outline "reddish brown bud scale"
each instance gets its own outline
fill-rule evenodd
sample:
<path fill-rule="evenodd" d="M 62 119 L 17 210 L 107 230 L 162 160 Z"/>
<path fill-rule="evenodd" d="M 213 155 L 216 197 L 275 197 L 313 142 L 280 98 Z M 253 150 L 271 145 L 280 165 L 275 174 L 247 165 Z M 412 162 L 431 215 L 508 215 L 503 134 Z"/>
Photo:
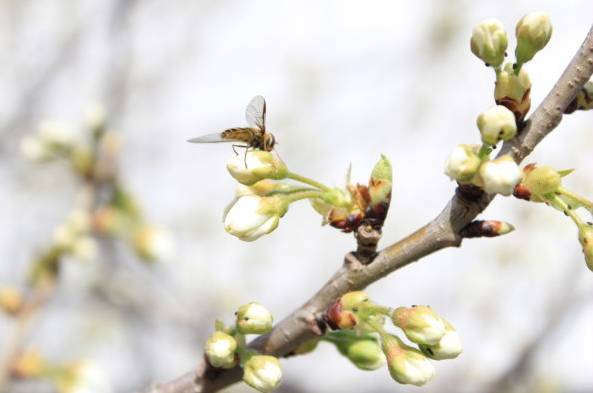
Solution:
<path fill-rule="evenodd" d="M 531 194 L 527 187 L 523 183 L 519 183 L 515 188 L 513 194 L 516 198 L 525 200 L 529 201 L 531 198 Z"/>
<path fill-rule="evenodd" d="M 358 319 L 352 311 L 348 310 L 344 310 L 342 304 L 341 299 L 338 299 L 329 307 L 325 315 L 325 319 L 329 327 L 334 330 L 343 329 L 349 329 L 354 327 L 358 323 Z"/>

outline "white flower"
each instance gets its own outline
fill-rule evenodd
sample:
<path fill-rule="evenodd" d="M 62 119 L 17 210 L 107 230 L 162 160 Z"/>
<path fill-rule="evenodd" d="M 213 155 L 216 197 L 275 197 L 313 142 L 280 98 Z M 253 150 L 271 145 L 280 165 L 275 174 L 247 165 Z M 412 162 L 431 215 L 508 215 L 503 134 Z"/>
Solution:
<path fill-rule="evenodd" d="M 514 114 L 504 106 L 500 105 L 493 106 L 486 111 L 480 114 L 477 119 L 477 125 L 480 130 L 483 143 L 495 146 L 500 140 L 507 141 L 513 138 L 517 132 L 516 120 Z"/>
<path fill-rule="evenodd" d="M 515 31 L 517 39 L 517 46 L 515 52 L 518 62 L 521 64 L 531 60 L 538 51 L 544 48 L 551 38 L 552 32 L 552 25 L 549 17 L 546 13 L 540 12 L 534 12 L 524 16 L 518 23 Z"/>
<path fill-rule="evenodd" d="M 237 363 L 237 359 L 235 355 L 237 347 L 237 341 L 230 335 L 220 331 L 216 331 L 206 342 L 205 353 L 210 364 L 215 367 L 229 369 L 234 367 Z"/>
<path fill-rule="evenodd" d="M 395 309 L 392 315 L 392 320 L 395 325 L 401 328 L 409 339 L 417 344 L 436 345 L 445 334 L 446 330 L 445 322 L 437 315 L 431 307 L 425 306 L 414 306 L 409 308 L 401 307 Z"/>
<path fill-rule="evenodd" d="M 244 370 L 243 381 L 260 392 L 266 393 L 275 390 L 280 385 L 282 377 L 282 371 L 278 359 L 272 356 L 262 355 L 253 355 L 244 365 Z"/>
<path fill-rule="evenodd" d="M 418 386 L 424 385 L 433 377 L 435 372 L 434 367 L 430 361 L 419 351 L 402 343 L 400 339 L 395 336 L 387 335 L 382 338 L 383 350 L 387 359 L 388 368 L 391 376 L 396 381 L 402 384 L 410 384 Z"/>
<path fill-rule="evenodd" d="M 445 164 L 445 173 L 451 180 L 465 182 L 470 181 L 478 171 L 481 161 L 476 153 L 476 145 L 468 145 L 462 144 L 456 146 L 451 153 Z"/>
<path fill-rule="evenodd" d="M 266 234 L 270 233 L 278 226 L 279 220 L 286 212 L 288 208 L 288 203 L 280 196 L 262 197 L 255 195 L 245 195 L 236 198 L 226 210 L 223 218 L 225 229 L 227 232 L 245 241 L 253 241 Z"/>
<path fill-rule="evenodd" d="M 246 151 L 246 155 L 240 154 L 231 159 L 227 164 L 227 168 L 232 177 L 242 184 L 247 185 L 251 185 L 263 179 L 273 179 L 278 180 L 287 177 L 288 170 L 283 161 L 278 158 L 278 156 L 270 152 L 257 150 Z"/>
<path fill-rule="evenodd" d="M 496 67 L 500 66 L 503 62 L 507 46 L 507 36 L 504 27 L 500 21 L 496 19 L 487 19 L 483 21 L 473 29 L 470 43 L 471 51 L 488 65 Z"/>
<path fill-rule="evenodd" d="M 265 307 L 260 304 L 255 302 L 251 302 L 239 308 L 236 313 L 236 325 L 239 332 L 243 334 L 263 334 L 268 332 L 272 329 L 273 321 L 273 315 Z"/>
<path fill-rule="evenodd" d="M 496 193 L 507 196 L 512 194 L 515 187 L 522 179 L 522 172 L 518 166 L 510 156 L 506 155 L 482 164 L 479 171 L 480 176 L 483 183 L 483 187 L 484 191 L 490 194 L 496 194 Z"/>
<path fill-rule="evenodd" d="M 450 323 L 446 322 L 446 333 L 435 346 L 420 345 L 420 348 L 424 354 L 435 360 L 452 359 L 460 355 L 463 349 L 460 338 L 454 327 Z"/>

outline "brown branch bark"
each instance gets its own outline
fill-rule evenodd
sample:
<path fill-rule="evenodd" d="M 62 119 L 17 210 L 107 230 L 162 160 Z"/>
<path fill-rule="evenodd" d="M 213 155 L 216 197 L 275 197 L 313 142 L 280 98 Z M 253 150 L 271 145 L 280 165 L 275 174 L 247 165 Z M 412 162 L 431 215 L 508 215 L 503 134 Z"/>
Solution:
<path fill-rule="evenodd" d="M 440 249 L 460 246 L 462 239 L 458 232 L 485 209 L 494 197 L 485 194 L 473 195 L 458 188 L 456 193 L 438 216 L 430 222 L 407 237 L 383 249 L 369 265 L 360 262 L 353 254 L 347 254 L 343 265 L 323 287 L 301 307 L 296 310 L 275 326 L 271 332 L 256 339 L 249 346 L 264 353 L 280 356 L 286 355 L 302 342 L 314 337 L 312 326 L 317 316 L 324 312 L 333 301 L 349 291 L 362 289 L 387 275 Z M 522 132 L 513 140 L 504 144 L 499 154 L 511 154 L 516 162 L 520 162 L 530 154 L 539 142 L 559 124 L 565 109 L 573 99 L 578 91 L 589 79 L 593 73 L 593 25 L 585 40 L 551 91 L 531 116 Z M 240 380 L 242 374 L 240 368 L 214 373 L 202 362 L 199 367 L 170 382 L 156 385 L 146 390 L 146 393 L 199 393 L 214 392 Z"/>

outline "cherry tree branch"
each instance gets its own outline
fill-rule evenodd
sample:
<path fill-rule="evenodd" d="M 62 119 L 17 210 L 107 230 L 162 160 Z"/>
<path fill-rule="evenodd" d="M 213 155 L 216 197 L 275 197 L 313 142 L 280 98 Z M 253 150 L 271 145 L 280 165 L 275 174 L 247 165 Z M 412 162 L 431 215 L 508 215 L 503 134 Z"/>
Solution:
<path fill-rule="evenodd" d="M 337 298 L 350 291 L 362 289 L 393 272 L 434 252 L 449 247 L 459 247 L 463 239 L 459 232 L 489 205 L 494 197 L 481 193 L 469 192 L 461 186 L 439 215 L 430 222 L 410 235 L 380 251 L 371 263 L 365 264 L 352 253 L 347 254 L 343 265 L 318 292 L 305 303 L 277 324 L 271 332 L 254 340 L 249 347 L 265 353 L 277 356 L 286 356 L 300 344 L 309 339 L 314 338 L 318 329 L 316 321 Z M 580 89 L 589 79 L 593 73 L 593 25 L 583 43 L 553 88 L 532 115 L 519 135 L 504 145 L 498 155 L 511 154 L 517 164 L 525 159 L 534 149 L 538 143 L 560 123 L 564 111 Z M 242 373 L 239 367 L 229 370 L 213 370 L 203 361 L 197 368 L 168 383 L 157 384 L 147 389 L 144 393 L 199 393 L 214 392 L 240 380 Z"/>

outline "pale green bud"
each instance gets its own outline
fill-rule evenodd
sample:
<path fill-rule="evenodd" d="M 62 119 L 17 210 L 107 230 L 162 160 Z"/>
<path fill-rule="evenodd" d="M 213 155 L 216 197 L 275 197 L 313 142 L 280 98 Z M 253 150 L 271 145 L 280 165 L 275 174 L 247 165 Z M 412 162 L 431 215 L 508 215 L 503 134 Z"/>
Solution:
<path fill-rule="evenodd" d="M 454 327 L 445 320 L 446 332 L 436 345 L 431 346 L 425 345 L 418 345 L 423 353 L 432 359 L 438 360 L 451 359 L 455 358 L 460 355 L 463 349 L 460 338 Z"/>
<path fill-rule="evenodd" d="M 392 320 L 394 324 L 403 330 L 407 338 L 413 342 L 419 344 L 436 345 L 446 332 L 445 322 L 441 319 L 431 307 L 425 306 L 414 306 L 408 308 L 404 307 L 400 307 L 394 310 L 392 314 Z"/>
<path fill-rule="evenodd" d="M 236 313 L 236 326 L 238 331 L 243 334 L 264 334 L 270 331 L 273 325 L 273 315 L 263 306 L 255 301 L 239 307 Z"/>
<path fill-rule="evenodd" d="M 587 266 L 593 272 L 593 225 L 589 224 L 583 226 L 579 228 L 579 242 L 581 243 L 585 257 Z"/>
<path fill-rule="evenodd" d="M 530 93 L 531 83 L 527 72 L 523 67 L 516 75 L 511 64 L 507 63 L 502 70 L 497 75 L 494 93 L 496 104 L 503 105 L 513 112 L 518 122 L 522 121 L 529 110 L 531 105 Z"/>
<path fill-rule="evenodd" d="M 282 377 L 282 370 L 278 359 L 272 356 L 262 355 L 254 355 L 245 362 L 244 367 L 243 381 L 260 392 L 265 393 L 273 391 L 280 385 Z"/>
<path fill-rule="evenodd" d="M 435 372 L 434 367 L 430 361 L 419 351 L 404 344 L 398 337 L 390 335 L 386 335 L 382 337 L 382 347 L 387 360 L 388 367 L 390 374 L 394 380 L 402 384 L 410 384 L 418 386 L 424 385 L 433 377 Z"/>
<path fill-rule="evenodd" d="M 341 343 L 337 343 L 338 350 L 345 356 L 358 368 L 364 370 L 374 370 L 384 365 L 385 363 L 385 357 L 381 346 L 376 339 L 367 338 L 363 338 L 358 340 L 348 340 Z"/>
<path fill-rule="evenodd" d="M 480 131 L 483 143 L 495 146 L 500 140 L 507 141 L 513 139 L 517 132 L 516 120 L 513 112 L 501 105 L 497 105 L 481 113 L 477 118 L 477 125 Z"/>
<path fill-rule="evenodd" d="M 343 309 L 348 310 L 353 310 L 361 306 L 361 305 L 370 301 L 369 295 L 363 291 L 352 291 L 343 295 L 340 300 Z"/>
<path fill-rule="evenodd" d="M 474 54 L 488 65 L 495 67 L 499 67 L 504 60 L 505 54 L 507 47 L 507 35 L 501 22 L 496 19 L 486 19 L 473 29 L 470 44 L 471 50 Z"/>
<path fill-rule="evenodd" d="M 333 206 L 349 208 L 352 204 L 352 199 L 350 195 L 346 190 L 336 187 L 322 193 L 321 198 L 323 201 Z"/>
<path fill-rule="evenodd" d="M 524 16 L 518 23 L 515 31 L 517 39 L 517 45 L 515 50 L 515 54 L 517 59 L 517 63 L 522 64 L 531 60 L 537 52 L 544 48 L 551 38 L 552 32 L 552 25 L 547 14 L 540 12 L 534 12 Z"/>
<path fill-rule="evenodd" d="M 481 161 L 477 153 L 479 146 L 473 145 L 462 144 L 455 147 L 448 158 L 445 164 L 445 174 L 452 180 L 462 182 L 470 182 L 472 179 L 478 171 Z"/>
<path fill-rule="evenodd" d="M 548 166 L 536 166 L 531 168 L 528 170 L 524 170 L 524 177 L 522 183 L 525 186 L 532 196 L 543 196 L 543 195 L 555 192 L 561 185 L 561 176 L 559 172 Z"/>
<path fill-rule="evenodd" d="M 236 355 L 237 343 L 234 337 L 221 331 L 217 331 L 206 341 L 205 353 L 209 363 L 214 367 L 228 369 L 233 368 L 237 363 L 238 359 Z"/>
<path fill-rule="evenodd" d="M 272 179 L 276 180 L 283 179 L 287 176 L 288 170 L 283 161 L 276 155 L 270 152 L 258 150 L 255 150 L 246 152 L 246 156 L 242 155 L 237 155 L 227 163 L 227 168 L 230 174 L 240 183 L 246 185 L 252 185 L 264 179 Z"/>

